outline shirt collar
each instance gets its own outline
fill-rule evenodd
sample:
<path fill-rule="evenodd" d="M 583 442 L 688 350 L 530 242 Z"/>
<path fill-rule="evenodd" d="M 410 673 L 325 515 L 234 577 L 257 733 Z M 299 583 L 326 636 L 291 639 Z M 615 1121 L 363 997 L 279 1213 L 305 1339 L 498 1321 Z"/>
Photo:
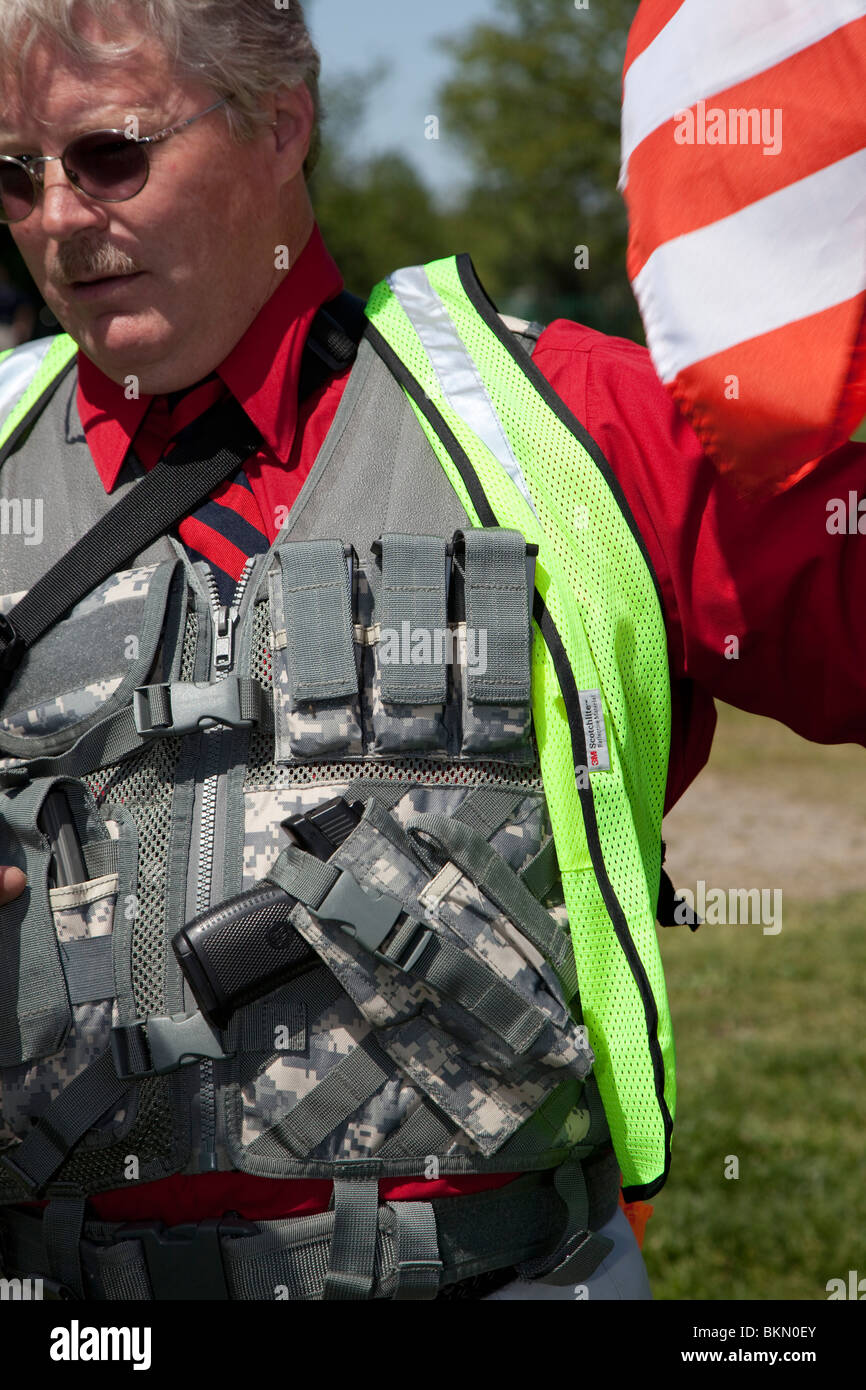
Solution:
<path fill-rule="evenodd" d="M 288 460 L 294 440 L 298 416 L 298 384 L 304 347 L 310 326 L 320 306 L 338 295 L 344 286 L 339 270 L 328 252 L 317 225 L 303 251 L 245 334 L 215 370 L 262 434 L 267 445 L 282 463 Z M 78 409 L 88 445 L 106 493 L 112 491 L 130 446 L 155 396 L 144 395 L 129 399 L 127 388 L 112 381 L 83 352 L 79 351 Z"/>

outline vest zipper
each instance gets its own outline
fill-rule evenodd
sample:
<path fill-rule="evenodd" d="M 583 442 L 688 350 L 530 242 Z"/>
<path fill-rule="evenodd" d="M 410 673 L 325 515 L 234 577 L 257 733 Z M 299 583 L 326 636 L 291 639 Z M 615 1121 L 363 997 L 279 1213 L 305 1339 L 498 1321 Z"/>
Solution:
<path fill-rule="evenodd" d="M 203 766 L 196 902 L 196 913 L 205 912 L 211 905 L 215 834 L 220 803 L 224 799 L 226 778 L 220 767 L 226 737 L 232 732 L 216 728 L 203 731 Z M 249 557 L 240 576 L 230 605 L 221 604 L 215 577 L 209 567 L 205 574 L 214 632 L 212 674 L 214 680 L 224 680 L 231 672 L 234 661 L 235 632 L 244 595 L 255 565 L 255 557 Z M 217 1103 L 213 1061 L 206 1060 L 200 1063 L 200 1137 L 199 1158 L 202 1171 L 215 1171 L 218 1166 L 217 1145 Z"/>

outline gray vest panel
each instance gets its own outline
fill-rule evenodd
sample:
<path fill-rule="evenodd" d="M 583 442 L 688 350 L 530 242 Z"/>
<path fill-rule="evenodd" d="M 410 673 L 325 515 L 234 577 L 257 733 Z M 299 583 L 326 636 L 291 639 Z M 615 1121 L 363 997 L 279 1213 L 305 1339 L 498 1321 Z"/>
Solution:
<path fill-rule="evenodd" d="M 25 444 L 9 457 L 0 471 L 0 506 L 6 505 L 0 519 L 8 518 L 0 546 L 0 594 L 27 590 L 133 487 L 141 471 L 129 462 L 125 463 L 116 486 L 110 495 L 106 494 L 87 445 L 77 406 L 77 369 L 68 374 L 48 408 L 42 412 L 30 432 Z M 158 541 L 131 564 L 150 565 L 175 556 L 169 541 Z M 13 503 L 19 502 L 29 535 L 14 526 Z M 34 521 L 42 519 L 37 535 Z"/>

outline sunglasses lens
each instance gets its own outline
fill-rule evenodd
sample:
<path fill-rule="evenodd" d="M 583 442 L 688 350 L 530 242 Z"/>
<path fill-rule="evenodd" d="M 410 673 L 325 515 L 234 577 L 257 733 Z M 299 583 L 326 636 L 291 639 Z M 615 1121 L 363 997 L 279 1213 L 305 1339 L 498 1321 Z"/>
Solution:
<path fill-rule="evenodd" d="M 33 209 L 35 201 L 35 189 L 31 178 L 25 167 L 13 159 L 3 157 L 0 161 L 0 222 L 13 223 L 25 219 Z"/>
<path fill-rule="evenodd" d="M 85 194 L 107 201 L 125 201 L 140 192 L 147 180 L 148 170 L 147 156 L 143 148 L 135 142 L 113 131 L 91 133 L 75 140 L 67 147 L 64 157 L 64 167 L 69 178 L 80 187 Z"/>

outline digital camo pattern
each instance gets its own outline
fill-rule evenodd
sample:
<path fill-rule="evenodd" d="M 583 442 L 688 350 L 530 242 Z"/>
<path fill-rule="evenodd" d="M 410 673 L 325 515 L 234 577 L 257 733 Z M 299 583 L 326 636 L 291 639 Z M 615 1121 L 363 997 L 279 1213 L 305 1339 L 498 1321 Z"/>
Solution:
<path fill-rule="evenodd" d="M 521 873 L 551 837 L 552 833 L 546 801 L 543 795 L 529 793 L 510 815 L 507 823 L 491 837 L 489 842 L 516 873 Z"/>
<path fill-rule="evenodd" d="M 56 691 L 64 676 L 63 644 L 76 644 L 75 623 L 103 612 L 107 607 L 121 603 L 130 604 L 129 625 L 120 624 L 134 641 L 140 628 L 144 602 L 149 594 L 152 580 L 158 566 L 154 565 L 117 573 L 99 585 L 73 608 L 46 636 L 47 650 L 56 651 L 56 659 L 52 659 L 46 673 L 51 682 L 51 694 L 29 707 L 8 712 L 0 721 L 0 731 L 14 737 L 51 736 L 89 718 L 100 710 L 122 684 L 128 673 L 128 661 L 125 646 L 118 651 L 116 669 L 69 691 Z M 0 599 L 0 611 L 8 612 L 22 595 L 8 595 Z M 107 651 L 99 653 L 99 662 L 105 672 Z"/>
<path fill-rule="evenodd" d="M 42 1116 L 49 1105 L 71 1081 L 104 1053 L 109 1044 L 110 1028 L 119 1020 L 115 1017 L 116 1001 L 107 1000 L 77 1005 L 72 1008 L 72 1023 L 62 1050 L 53 1056 L 19 1066 L 0 1069 L 0 1142 L 22 1139 Z M 114 891 L 78 907 L 55 909 L 54 920 L 60 942 L 108 935 L 112 933 L 116 898 Z M 127 1105 L 123 1103 L 92 1128 L 101 1132 L 118 1127 L 125 1117 Z"/>
<path fill-rule="evenodd" d="M 400 851 L 378 830 L 365 820 L 335 855 L 332 861 L 350 869 L 358 882 L 398 898 L 411 916 L 435 927 L 449 945 L 459 945 L 485 964 L 527 1002 L 538 1009 L 551 1020 L 524 1055 L 525 1059 L 537 1059 L 552 1067 L 575 1067 L 581 1078 L 590 1071 L 594 1059 L 584 1027 L 575 1023 L 566 1007 L 556 974 L 524 934 L 468 878 L 446 863 L 447 877 L 439 873 L 433 882 L 445 882 L 449 886 L 431 901 L 429 873 Z M 490 1053 L 500 1060 L 507 1058 L 511 1050 L 480 1023 L 475 1046 L 482 1054 Z M 447 1000 L 442 1001 L 443 1010 L 451 1007 Z"/>
<path fill-rule="evenodd" d="M 284 1054 L 273 1058 L 254 1081 L 243 1087 L 242 1144 L 247 1147 L 261 1134 L 277 1124 L 347 1056 L 371 1030 L 348 995 L 342 994 L 310 1023 L 305 1055 Z M 341 1123 L 312 1153 L 319 1160 L 369 1157 L 418 1105 L 420 1098 L 416 1089 L 395 1070 L 395 1075 L 348 1120 Z"/>
<path fill-rule="evenodd" d="M 149 593 L 151 581 L 159 566 L 153 565 L 118 572 L 92 590 L 89 594 L 70 610 L 69 620 L 86 617 L 101 610 L 110 604 L 145 599 Z"/>
<path fill-rule="evenodd" d="M 494 1154 L 568 1074 L 584 1079 L 594 1060 L 584 1028 L 573 1021 L 552 992 L 556 981 L 533 971 L 529 955 L 516 949 L 513 927 L 508 935 L 494 928 L 499 915 L 488 903 L 476 920 L 487 935 L 485 959 L 498 961 L 498 974 L 549 1016 L 549 1022 L 527 1053 L 519 1056 L 467 1011 L 443 997 L 424 982 L 380 962 L 338 926 L 299 906 L 293 915 L 294 923 L 336 976 L 376 1032 L 376 1040 L 405 1074 L 463 1129 L 486 1155 Z M 430 876 L 366 820 L 354 831 L 332 861 L 351 870 L 358 883 L 396 896 L 409 914 L 471 950 L 464 936 L 424 912 L 416 895 Z M 463 914 L 463 931 L 470 936 L 469 908 L 460 904 L 458 894 L 449 909 L 455 918 Z"/>
<path fill-rule="evenodd" d="M 569 1031 L 570 1016 L 565 1006 L 556 974 L 536 948 L 480 891 L 468 878 L 461 874 L 457 877 L 450 876 L 450 890 L 433 906 L 426 895 L 422 899 L 427 906 L 428 915 L 457 934 L 499 977 L 507 981 L 521 997 L 550 1016 L 557 1028 Z M 550 1055 L 543 1053 L 543 1059 L 558 1066 L 561 1054 L 556 1048 Z M 537 1055 L 538 1044 L 534 1044 L 531 1055 Z M 585 1041 L 585 1032 L 581 1029 L 580 1038 Z"/>
<path fill-rule="evenodd" d="M 55 733 L 83 720 L 97 711 L 109 699 L 122 683 L 126 676 L 121 675 L 92 683 L 81 689 L 60 695 L 27 710 L 16 712 L 0 720 L 0 729 L 12 735 L 23 736 L 35 734 L 45 736 Z"/>
<path fill-rule="evenodd" d="M 274 660 L 273 667 L 277 762 L 284 763 L 297 758 L 321 760 L 338 753 L 345 757 L 389 757 L 421 754 L 436 758 L 494 757 L 509 762 L 532 763 L 535 759 L 530 706 L 470 705 L 466 697 L 466 665 L 470 658 L 479 659 L 466 645 L 466 624 L 450 624 L 448 635 L 440 638 L 447 665 L 447 698 L 443 704 L 419 705 L 382 700 L 383 665 L 389 657 L 412 661 L 412 642 L 386 643 L 376 623 L 374 600 L 367 573 L 360 567 L 356 575 L 356 616 L 358 633 L 367 633 L 362 647 L 355 643 L 356 662 L 359 666 L 359 701 L 325 703 L 294 708 L 289 697 L 288 645 L 281 578 L 277 569 L 268 576 Z M 496 642 L 495 632 L 487 640 Z"/>
<path fill-rule="evenodd" d="M 416 705 L 387 702 L 382 699 L 382 667 L 380 663 L 382 645 L 381 640 L 365 648 L 363 666 L 364 678 L 362 687 L 364 720 L 368 733 L 368 753 L 394 753 L 447 751 L 449 739 L 445 721 L 446 705 Z"/>
<path fill-rule="evenodd" d="M 466 625 L 461 623 L 457 628 L 458 638 L 456 645 L 457 660 L 453 668 L 454 694 L 455 701 L 460 710 L 461 734 L 460 750 L 463 755 L 487 756 L 514 753 L 520 750 L 531 752 L 532 717 L 530 705 L 505 706 L 475 703 L 469 700 L 467 676 L 467 658 Z M 494 632 L 488 639 L 492 644 L 497 639 Z"/>
<path fill-rule="evenodd" d="M 362 656 L 362 702 L 366 749 L 369 754 L 384 754 L 447 751 L 450 743 L 445 705 L 414 706 L 383 701 L 381 690 L 381 666 L 382 638 L 364 646 Z M 357 578 L 357 612 L 359 625 L 372 629 L 375 619 L 373 595 L 366 572 L 361 568 Z"/>
<path fill-rule="evenodd" d="M 296 758 L 319 758 L 336 753 L 348 757 L 364 755 L 360 692 L 354 698 L 293 705 L 290 690 L 289 649 L 281 577 L 278 569 L 269 575 L 269 585 L 273 647 L 273 696 L 277 762 L 286 762 Z M 356 670 L 359 663 L 357 646 L 355 646 Z"/>
<path fill-rule="evenodd" d="M 308 1021 L 308 1045 L 305 1055 L 281 1054 L 272 1057 L 260 1074 L 241 1088 L 243 1105 L 242 1142 L 245 1146 L 281 1120 L 346 1056 L 352 1051 L 369 1031 L 369 1026 L 348 996 L 341 995 L 315 1018 Z"/>
<path fill-rule="evenodd" d="M 102 880 L 92 880 L 89 884 L 75 885 L 70 889 L 51 889 L 54 922 L 58 938 L 61 943 L 78 939 L 102 937 L 112 934 L 117 890 L 117 875 L 106 875 Z M 86 898 L 91 900 L 75 903 L 75 898 Z M 77 894 L 79 888 L 85 891 Z M 71 905 L 64 904 L 71 899 Z"/>
<path fill-rule="evenodd" d="M 334 796 L 343 795 L 351 802 L 360 799 L 351 781 L 322 779 L 321 783 L 307 783 L 244 793 L 245 838 L 242 888 L 250 888 L 267 874 L 288 840 L 279 824 L 290 816 L 308 812 Z M 508 822 L 491 839 L 490 843 L 518 874 L 535 856 L 550 837 L 550 821 L 543 795 L 530 790 L 511 815 Z M 415 785 L 406 785 L 404 794 L 391 812 L 397 823 L 405 825 L 418 814 L 429 812 L 453 815 L 473 789 L 465 786 Z"/>

